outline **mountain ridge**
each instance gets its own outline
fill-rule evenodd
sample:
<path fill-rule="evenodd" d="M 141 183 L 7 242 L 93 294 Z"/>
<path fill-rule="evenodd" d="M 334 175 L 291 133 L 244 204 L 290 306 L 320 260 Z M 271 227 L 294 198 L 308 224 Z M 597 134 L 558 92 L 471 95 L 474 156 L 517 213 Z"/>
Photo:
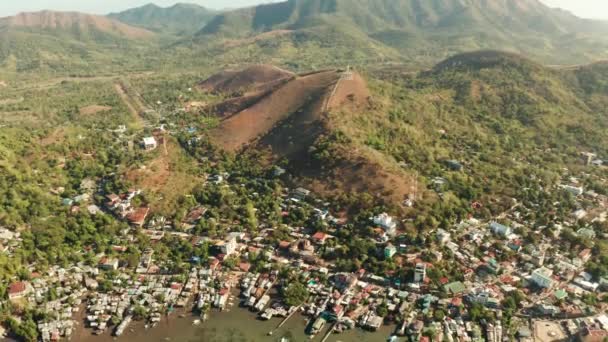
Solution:
<path fill-rule="evenodd" d="M 177 3 L 171 6 L 163 7 L 150 3 L 143 6 L 129 9 L 124 11 L 107 14 L 107 17 L 118 20 L 127 24 L 151 30 L 158 33 L 186 34 L 191 34 L 199 30 L 219 12 L 191 3 Z"/>
<path fill-rule="evenodd" d="M 255 36 L 275 30 L 289 30 L 294 32 L 292 36 L 299 32 L 338 31 L 343 35 L 358 36 L 362 44 L 382 43 L 384 49 L 416 58 L 428 54 L 437 62 L 456 53 L 485 49 L 507 49 L 514 52 L 523 52 L 551 63 L 562 64 L 567 61 L 588 62 L 608 57 L 608 22 L 579 18 L 568 12 L 550 8 L 537 0 L 436 0 L 432 1 L 414 0 L 290 0 L 282 2 L 267 4 L 220 13 L 195 35 L 201 39 L 236 39 Z"/>
<path fill-rule="evenodd" d="M 60 30 L 73 33 L 76 36 L 81 36 L 97 31 L 101 33 L 113 35 L 123 38 L 130 39 L 145 39 L 154 37 L 154 33 L 144 29 L 133 27 L 124 23 L 102 16 L 76 12 L 66 12 L 45 10 L 37 12 L 23 12 L 11 17 L 0 18 L 0 28 L 11 29 L 40 30 L 40 32 L 49 32 Z"/>

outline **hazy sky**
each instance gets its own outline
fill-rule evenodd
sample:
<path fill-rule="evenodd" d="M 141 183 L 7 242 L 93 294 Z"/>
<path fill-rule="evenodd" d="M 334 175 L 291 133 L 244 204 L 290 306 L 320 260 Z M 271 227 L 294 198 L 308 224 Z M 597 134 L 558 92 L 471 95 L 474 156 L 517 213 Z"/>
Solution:
<path fill-rule="evenodd" d="M 152 2 L 162 6 L 169 6 L 173 4 L 177 1 L 197 3 L 203 6 L 219 9 L 224 8 L 244 7 L 266 2 L 273 2 L 278 0 L 0 0 L 0 16 L 8 16 L 24 11 L 35 11 L 45 9 L 81 11 L 91 13 L 104 14 L 143 5 Z M 581 17 L 592 18 L 608 19 L 608 0 L 540 0 L 551 7 L 560 7 L 571 11 Z"/>

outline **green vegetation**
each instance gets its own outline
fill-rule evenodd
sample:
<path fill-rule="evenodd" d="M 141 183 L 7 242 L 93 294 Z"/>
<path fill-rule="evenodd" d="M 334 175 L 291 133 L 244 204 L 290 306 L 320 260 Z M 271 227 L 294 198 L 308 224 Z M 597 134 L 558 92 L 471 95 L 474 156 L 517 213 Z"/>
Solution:
<path fill-rule="evenodd" d="M 298 306 L 304 303 L 308 298 L 309 294 L 306 288 L 302 283 L 298 282 L 294 282 L 289 285 L 284 291 L 283 295 L 286 303 L 291 306 Z"/>
<path fill-rule="evenodd" d="M 378 62 L 392 59 L 397 53 L 406 60 L 427 65 L 459 52 L 483 49 L 497 49 L 517 51 L 525 51 L 529 55 L 554 63 L 578 63 L 590 60 L 577 54 L 582 50 L 591 51 L 595 57 L 606 58 L 601 46 L 606 46 L 605 34 L 608 30 L 608 24 L 586 21 L 560 11 L 551 9 L 536 1 L 528 0 L 519 2 L 517 6 L 506 2 L 496 3 L 489 7 L 482 1 L 470 1 L 465 4 L 451 0 L 429 1 L 424 2 L 409 0 L 339 0 L 331 1 L 309 0 L 292 0 L 284 2 L 260 6 L 219 14 L 199 34 L 204 40 L 222 38 L 241 38 L 275 30 L 290 30 L 291 46 L 297 48 L 302 38 L 310 42 L 311 35 L 316 38 L 335 36 L 340 37 L 332 43 L 333 55 L 352 64 L 366 59 Z M 357 43 L 351 55 L 341 55 L 341 47 L 349 47 L 351 39 L 356 39 Z M 273 37 L 263 40 L 264 44 L 285 47 Z M 568 35 L 585 32 L 587 40 Z M 283 49 L 277 49 L 273 56 L 283 57 Z M 310 53 L 306 46 L 302 46 L 303 55 Z M 255 47 L 261 45 L 259 41 L 246 45 Z"/>
<path fill-rule="evenodd" d="M 108 17 L 112 18 L 131 25 L 141 27 L 163 34 L 187 35 L 195 33 L 218 13 L 195 4 L 179 3 L 169 7 L 163 8 L 153 4 L 148 4 L 144 6 L 127 10 L 122 12 L 109 14 Z"/>

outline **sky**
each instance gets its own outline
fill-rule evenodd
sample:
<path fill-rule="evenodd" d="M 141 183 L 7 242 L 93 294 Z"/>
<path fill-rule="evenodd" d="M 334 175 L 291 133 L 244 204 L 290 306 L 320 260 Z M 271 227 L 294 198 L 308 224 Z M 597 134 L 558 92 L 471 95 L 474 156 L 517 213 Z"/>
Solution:
<path fill-rule="evenodd" d="M 251 6 L 255 4 L 278 1 L 276 0 L 0 0 L 0 16 L 8 16 L 13 15 L 19 12 L 30 11 L 36 11 L 47 9 L 66 11 L 76 11 L 99 14 L 106 14 L 112 12 L 120 11 L 153 2 L 161 6 L 169 6 L 178 1 L 196 3 L 203 6 L 211 8 L 219 9 Z M 608 20 L 608 0 L 540 0 L 551 7 L 559 7 L 570 11 L 581 17 L 587 18 L 604 19 Z"/>

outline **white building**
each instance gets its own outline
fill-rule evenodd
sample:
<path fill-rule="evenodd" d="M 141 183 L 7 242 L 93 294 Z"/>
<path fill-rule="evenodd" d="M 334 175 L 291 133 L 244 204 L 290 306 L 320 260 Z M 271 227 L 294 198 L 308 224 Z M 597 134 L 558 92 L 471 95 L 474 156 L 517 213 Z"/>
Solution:
<path fill-rule="evenodd" d="M 543 267 L 536 269 L 532 274 L 532 281 L 537 285 L 544 288 L 550 288 L 553 286 L 553 282 L 554 282 L 552 277 L 553 273 L 553 271 L 548 269 L 544 267 Z"/>
<path fill-rule="evenodd" d="M 426 277 L 426 264 L 424 263 L 417 263 L 416 266 L 414 274 L 414 282 L 418 283 L 423 282 Z"/>
<path fill-rule="evenodd" d="M 225 255 L 227 256 L 231 255 L 236 252 L 237 245 L 237 241 L 235 236 L 229 236 L 229 237 L 222 241 L 217 242 L 215 245 L 219 250 L 220 253 Z"/>
<path fill-rule="evenodd" d="M 388 235 L 395 235 L 396 231 L 397 223 L 391 216 L 386 213 L 383 213 L 373 218 L 373 223 L 380 226 L 382 228 L 383 228 Z"/>
<path fill-rule="evenodd" d="M 510 235 L 512 232 L 511 228 L 509 227 L 496 222 L 491 222 L 490 225 L 490 229 L 492 230 L 493 234 L 498 235 L 502 237 L 506 237 Z"/>
<path fill-rule="evenodd" d="M 146 150 L 153 150 L 157 148 L 157 142 L 155 138 L 153 137 L 145 137 L 143 140 L 143 148 Z"/>

